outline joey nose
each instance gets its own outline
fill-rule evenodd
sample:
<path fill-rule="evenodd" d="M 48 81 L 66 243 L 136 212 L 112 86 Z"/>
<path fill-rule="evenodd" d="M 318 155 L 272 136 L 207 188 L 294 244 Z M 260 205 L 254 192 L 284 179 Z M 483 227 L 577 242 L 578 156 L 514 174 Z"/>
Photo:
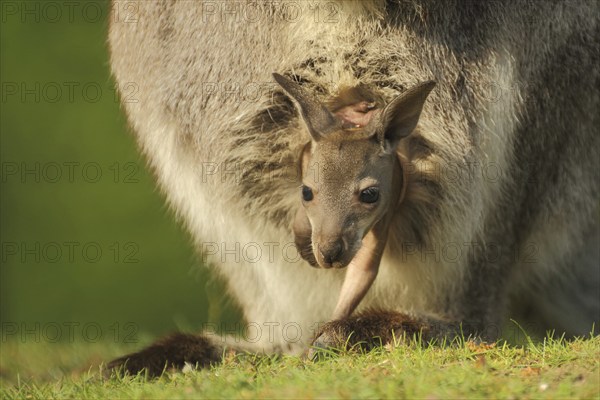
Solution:
<path fill-rule="evenodd" d="M 343 251 L 343 242 L 340 240 L 329 243 L 325 246 L 320 247 L 319 251 L 320 251 L 324 261 L 328 264 L 331 264 L 340 261 Z"/>

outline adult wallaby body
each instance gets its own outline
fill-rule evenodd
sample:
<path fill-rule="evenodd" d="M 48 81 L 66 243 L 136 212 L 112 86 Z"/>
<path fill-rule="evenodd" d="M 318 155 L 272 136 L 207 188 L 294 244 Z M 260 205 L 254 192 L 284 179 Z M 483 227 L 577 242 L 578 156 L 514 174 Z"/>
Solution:
<path fill-rule="evenodd" d="M 312 343 L 316 323 L 331 319 L 345 270 L 314 268 L 289 252 L 295 221 L 303 206 L 297 165 L 312 134 L 306 118 L 270 76 L 275 71 L 287 77 L 331 112 L 359 122 L 370 112 L 359 104 L 375 102 L 381 109 L 419 82 L 436 81 L 414 130 L 394 144 L 404 175 L 405 194 L 390 223 L 377 277 L 361 303 L 362 313 L 324 325 L 318 332 L 320 343 L 336 345 L 354 331 L 353 341 L 386 340 L 403 332 L 424 332 L 427 338 L 453 334 L 459 322 L 463 330 L 493 341 L 506 317 L 527 317 L 543 330 L 549 327 L 573 336 L 589 333 L 593 323 L 600 320 L 599 189 L 599 49 L 598 6 L 597 2 L 484 1 L 356 1 L 231 3 L 223 2 L 138 2 L 131 22 L 119 17 L 121 2 L 114 2 L 110 31 L 111 65 L 121 93 L 130 93 L 132 82 L 137 89 L 134 101 L 123 101 L 130 123 L 167 199 L 193 236 L 201 253 L 224 279 L 248 322 L 262 327 L 262 333 L 251 347 L 258 351 L 300 352 Z M 218 338 L 178 334 L 111 364 L 158 374 L 166 364 L 181 366 L 185 361 L 202 365 L 219 359 L 224 344 Z M 318 264 L 334 265 L 335 256 L 350 257 L 333 244 Z M 236 253 L 247 244 L 259 247 L 261 257 L 246 257 Z M 318 220 L 305 221 L 314 233 Z M 341 197 L 349 188 L 337 187 Z"/>

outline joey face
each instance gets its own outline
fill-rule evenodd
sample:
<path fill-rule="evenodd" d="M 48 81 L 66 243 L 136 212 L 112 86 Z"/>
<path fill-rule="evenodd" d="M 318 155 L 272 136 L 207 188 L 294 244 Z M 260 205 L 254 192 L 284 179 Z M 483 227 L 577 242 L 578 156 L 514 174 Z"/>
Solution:
<path fill-rule="evenodd" d="M 311 141 L 305 148 L 301 157 L 302 185 L 299 195 L 303 204 L 294 221 L 295 242 L 303 258 L 313 265 L 317 264 L 324 268 L 347 266 L 361 247 L 363 238 L 381 218 L 389 217 L 391 206 L 396 204 L 402 188 L 393 186 L 401 185 L 395 177 L 399 174 L 399 164 L 396 153 L 400 140 L 410 135 L 416 126 L 424 104 L 435 83 L 431 81 L 419 84 L 399 95 L 383 107 L 368 96 L 355 98 L 332 112 L 328 109 L 297 83 L 279 74 L 273 74 L 274 78 L 295 102 Z"/>
<path fill-rule="evenodd" d="M 302 185 L 300 192 L 303 206 L 312 229 L 311 236 L 313 254 L 319 266 L 326 268 L 339 268 L 347 266 L 361 246 L 362 240 L 366 234 L 386 213 L 397 192 L 393 187 L 393 172 L 395 165 L 395 154 L 382 152 L 381 147 L 375 140 L 367 138 L 359 140 L 324 140 L 307 147 L 302 157 Z M 343 131 L 339 136 L 343 139 Z"/>
<path fill-rule="evenodd" d="M 384 154 L 377 142 L 370 139 L 347 141 L 325 140 L 307 147 L 302 159 L 302 184 L 300 196 L 312 229 L 311 239 L 315 258 L 320 266 L 326 268 L 339 268 L 347 266 L 361 246 L 362 240 L 376 222 L 380 220 L 387 211 L 393 195 L 392 185 L 395 154 Z"/>

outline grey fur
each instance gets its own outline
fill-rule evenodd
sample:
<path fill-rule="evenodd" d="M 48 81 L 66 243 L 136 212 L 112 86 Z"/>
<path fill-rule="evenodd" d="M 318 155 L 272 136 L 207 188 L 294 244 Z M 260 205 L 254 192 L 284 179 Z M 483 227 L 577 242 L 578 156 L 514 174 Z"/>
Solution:
<path fill-rule="evenodd" d="M 389 101 L 418 82 L 433 79 L 438 83 L 422 112 L 417 132 L 401 142 L 401 151 L 411 165 L 406 199 L 394 222 L 377 280 L 361 304 L 454 321 L 464 321 L 488 331 L 510 315 L 509 299 L 533 298 L 529 316 L 544 308 L 544 324 L 572 335 L 588 333 L 592 323 L 600 320 L 597 253 L 586 255 L 597 247 L 599 176 L 599 7 L 597 1 L 372 1 L 293 2 L 294 8 L 281 6 L 281 2 L 267 2 L 252 9 L 258 21 L 209 12 L 202 2 L 139 2 L 136 23 L 121 22 L 114 11 L 110 31 L 111 66 L 123 93 L 131 81 L 138 85 L 137 102 L 124 102 L 129 121 L 167 199 L 192 234 L 200 251 L 208 241 L 234 248 L 235 243 L 293 243 L 291 225 L 300 205 L 296 164 L 308 136 L 291 101 L 277 88 L 252 101 L 224 95 L 224 84 L 235 82 L 247 88 L 253 83 L 270 84 L 273 70 L 295 79 L 325 105 L 344 88 L 363 85 Z M 221 253 L 207 257 L 226 280 L 250 323 L 299 324 L 303 337 L 294 343 L 282 335 L 261 338 L 259 345 L 266 349 L 299 350 L 311 342 L 310 327 L 331 315 L 344 271 L 312 269 L 304 262 L 290 263 L 278 252 L 268 261 L 265 248 L 260 262 L 224 260 Z M 563 297 L 545 300 L 557 280 L 569 285 Z M 524 310 L 524 303 L 512 302 L 512 309 Z"/>

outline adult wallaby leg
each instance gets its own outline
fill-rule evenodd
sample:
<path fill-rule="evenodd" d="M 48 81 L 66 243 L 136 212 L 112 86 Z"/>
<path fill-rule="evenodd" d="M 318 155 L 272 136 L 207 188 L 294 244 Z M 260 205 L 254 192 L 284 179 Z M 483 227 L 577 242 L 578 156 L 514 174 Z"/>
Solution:
<path fill-rule="evenodd" d="M 418 317 L 393 311 L 375 310 L 366 310 L 346 318 L 329 322 L 323 325 L 318 332 L 311 348 L 308 353 L 308 358 L 313 359 L 317 358 L 321 350 L 346 350 L 351 349 L 355 350 L 368 351 L 374 348 L 398 341 L 405 337 L 409 339 L 418 335 L 425 344 L 434 341 L 451 340 L 462 332 L 460 324 L 456 324 L 432 318 Z"/>

